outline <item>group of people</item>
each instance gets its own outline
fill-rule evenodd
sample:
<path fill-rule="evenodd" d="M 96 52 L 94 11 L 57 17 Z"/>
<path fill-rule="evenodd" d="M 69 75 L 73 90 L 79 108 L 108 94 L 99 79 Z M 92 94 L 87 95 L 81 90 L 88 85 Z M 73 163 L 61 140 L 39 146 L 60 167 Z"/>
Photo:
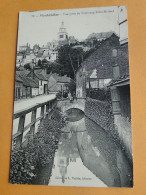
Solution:
<path fill-rule="evenodd" d="M 69 98 L 70 102 L 73 102 L 75 99 L 77 102 L 77 97 L 75 93 L 74 92 L 72 96 L 71 92 L 68 93 L 68 100 Z"/>

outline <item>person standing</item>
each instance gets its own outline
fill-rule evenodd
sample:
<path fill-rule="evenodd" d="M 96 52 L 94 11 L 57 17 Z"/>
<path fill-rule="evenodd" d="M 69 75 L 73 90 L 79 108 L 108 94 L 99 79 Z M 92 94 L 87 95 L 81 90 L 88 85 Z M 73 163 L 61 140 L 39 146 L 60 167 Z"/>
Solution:
<path fill-rule="evenodd" d="M 72 97 L 72 96 L 70 92 L 68 93 L 68 97 L 71 103 Z"/>

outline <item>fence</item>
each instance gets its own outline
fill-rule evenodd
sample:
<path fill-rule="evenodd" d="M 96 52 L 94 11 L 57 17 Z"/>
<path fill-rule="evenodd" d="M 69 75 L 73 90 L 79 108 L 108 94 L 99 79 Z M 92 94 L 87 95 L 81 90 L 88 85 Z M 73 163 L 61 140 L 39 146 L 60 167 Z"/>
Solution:
<path fill-rule="evenodd" d="M 13 117 L 13 121 L 14 120 L 18 118 L 19 118 L 18 128 L 17 133 L 15 133 L 12 137 L 12 146 L 16 145 L 15 146 L 15 148 L 19 148 L 22 144 L 22 141 L 24 132 L 30 128 L 29 132 L 29 136 L 33 139 L 33 136 L 35 132 L 35 125 L 39 120 L 41 124 L 44 118 L 44 117 L 49 116 L 47 117 L 51 116 L 51 115 L 53 111 L 56 106 L 57 102 L 56 98 L 53 99 L 42 103 L 36 104 L 36 105 L 20 111 L 14 113 Z M 31 122 L 27 125 L 25 126 L 24 127 L 25 123 L 26 114 L 30 113 L 31 113 Z M 36 117 L 37 109 L 40 108 L 41 108 L 40 116 L 37 119 Z"/>

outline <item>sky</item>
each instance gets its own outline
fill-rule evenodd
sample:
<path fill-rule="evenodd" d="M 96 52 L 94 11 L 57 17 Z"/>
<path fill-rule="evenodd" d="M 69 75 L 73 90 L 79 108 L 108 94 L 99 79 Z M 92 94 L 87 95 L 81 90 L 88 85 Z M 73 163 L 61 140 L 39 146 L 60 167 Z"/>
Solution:
<path fill-rule="evenodd" d="M 58 34 L 61 23 L 63 21 L 69 36 L 73 36 L 80 41 L 86 39 L 89 34 L 93 33 L 113 31 L 118 34 L 119 33 L 118 18 L 118 6 L 112 7 L 103 7 L 74 9 L 58 10 L 39 11 L 27 12 L 19 12 L 19 16 L 18 39 L 18 47 L 25 44 L 29 43 L 31 47 L 35 44 L 39 44 L 40 46 L 45 45 L 53 40 L 58 40 Z"/>

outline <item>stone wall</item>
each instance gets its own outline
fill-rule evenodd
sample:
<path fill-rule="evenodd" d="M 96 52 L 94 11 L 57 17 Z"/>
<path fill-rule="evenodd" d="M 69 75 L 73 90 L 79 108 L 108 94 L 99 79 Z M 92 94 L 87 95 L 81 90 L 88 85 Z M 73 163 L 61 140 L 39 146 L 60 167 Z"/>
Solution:
<path fill-rule="evenodd" d="M 127 156 L 130 160 L 131 163 L 132 161 L 132 136 L 131 123 L 129 119 L 125 117 L 120 115 L 121 114 L 114 116 L 112 113 L 112 107 L 110 102 L 105 102 L 89 98 L 87 98 L 87 100 L 85 104 L 85 115 L 92 120 L 102 127 L 109 135 L 111 137 L 113 137 L 113 139 L 118 141 L 121 145 L 121 146 L 127 155 Z"/>
<path fill-rule="evenodd" d="M 123 149 L 126 152 L 127 156 L 130 160 L 130 162 L 133 162 L 133 158 L 132 141 L 132 131 L 131 122 L 128 118 L 127 116 L 127 118 L 122 116 L 123 115 L 115 115 L 114 118 L 115 128 L 118 133 L 119 139 L 120 137 L 120 143 Z"/>
<path fill-rule="evenodd" d="M 112 112 L 112 108 L 110 102 L 105 102 L 89 98 L 86 99 L 85 108 L 85 115 L 92 120 L 102 127 L 105 131 L 109 133 L 113 138 L 118 139 L 118 134 L 114 127 L 114 120 Z"/>

